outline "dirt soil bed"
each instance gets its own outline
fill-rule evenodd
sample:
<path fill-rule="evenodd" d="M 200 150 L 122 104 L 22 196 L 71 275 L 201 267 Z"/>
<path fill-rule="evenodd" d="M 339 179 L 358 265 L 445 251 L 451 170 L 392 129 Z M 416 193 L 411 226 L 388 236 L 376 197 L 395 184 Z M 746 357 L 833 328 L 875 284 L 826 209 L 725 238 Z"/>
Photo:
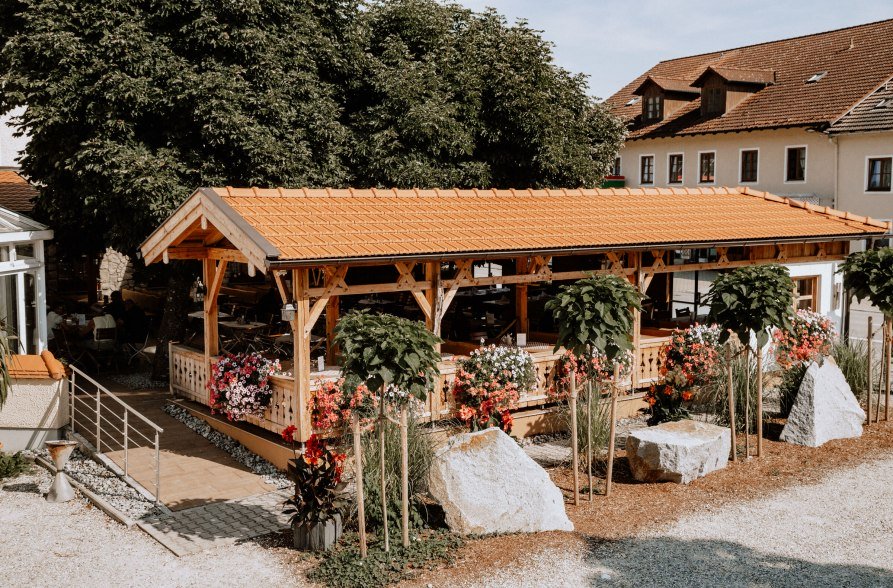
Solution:
<path fill-rule="evenodd" d="M 591 503 L 586 495 L 581 496 L 580 505 L 574 507 L 572 494 L 573 480 L 572 471 L 566 468 L 549 469 L 549 474 L 565 495 L 568 514 L 577 529 L 571 533 L 556 532 L 531 535 L 512 535 L 488 537 L 470 541 L 461 549 L 455 567 L 426 574 L 404 586 L 467 584 L 494 570 L 520 564 L 538 552 L 546 550 L 578 551 L 595 542 L 615 540 L 635 536 L 641 529 L 669 524 L 685 514 L 716 508 L 734 502 L 756 499 L 789 486 L 815 484 L 831 471 L 893 454 L 893 423 L 882 423 L 868 427 L 860 439 L 831 441 L 818 448 L 799 447 L 770 439 L 764 439 L 764 457 L 730 463 L 727 468 L 685 485 L 669 483 L 640 483 L 633 480 L 623 451 L 618 452 L 611 498 L 596 495 Z M 781 429 L 781 422 L 767 425 L 766 435 L 776 439 Z M 600 477 L 595 486 L 597 492 L 603 492 L 604 478 Z M 750 437 L 751 452 L 755 451 L 755 437 Z M 743 439 L 739 438 L 739 457 L 743 452 Z M 586 475 L 581 475 L 581 486 L 586 487 Z"/>

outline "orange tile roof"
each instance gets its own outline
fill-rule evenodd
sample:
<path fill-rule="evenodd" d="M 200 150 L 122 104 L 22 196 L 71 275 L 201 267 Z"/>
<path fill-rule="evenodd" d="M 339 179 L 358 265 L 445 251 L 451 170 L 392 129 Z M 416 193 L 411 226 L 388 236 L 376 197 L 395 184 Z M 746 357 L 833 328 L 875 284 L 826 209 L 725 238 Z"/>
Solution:
<path fill-rule="evenodd" d="M 12 379 L 42 379 L 49 378 L 58 380 L 63 378 L 65 373 L 63 364 L 56 359 L 50 351 L 45 351 L 40 355 L 9 355 L 8 368 L 9 374 Z"/>
<path fill-rule="evenodd" d="M 430 256 L 456 257 L 464 255 L 585 249 L 590 250 L 695 244 L 713 244 L 766 241 L 841 240 L 883 234 L 888 224 L 743 188 L 653 189 L 491 190 L 270 189 L 204 188 L 192 196 L 224 210 L 235 226 L 256 236 L 254 242 L 264 244 L 267 262 Z M 164 224 L 146 242 L 176 238 Z"/>
<path fill-rule="evenodd" d="M 893 19 L 837 30 L 664 61 L 643 73 L 605 101 L 614 113 L 631 122 L 629 139 L 800 126 L 828 126 L 893 75 Z M 662 121 L 646 124 L 641 120 L 642 102 L 629 103 L 646 77 L 679 79 L 694 82 L 709 67 L 728 77 L 763 83 L 775 82 L 756 92 L 723 116 L 701 117 L 700 98 L 696 98 Z M 810 77 L 821 72 L 828 72 L 817 83 L 805 83 Z"/>
<path fill-rule="evenodd" d="M 33 208 L 32 200 L 37 194 L 36 189 L 25 179 L 18 172 L 11 170 L 0 170 L 0 207 L 19 213 L 29 213 Z"/>

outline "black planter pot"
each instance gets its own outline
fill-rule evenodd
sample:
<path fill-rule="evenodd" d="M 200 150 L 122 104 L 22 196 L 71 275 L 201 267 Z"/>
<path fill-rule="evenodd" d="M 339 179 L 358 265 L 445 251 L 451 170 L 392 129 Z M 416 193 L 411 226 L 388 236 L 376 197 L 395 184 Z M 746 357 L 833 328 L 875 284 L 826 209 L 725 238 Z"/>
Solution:
<path fill-rule="evenodd" d="M 322 552 L 331 550 L 334 546 L 342 534 L 342 521 L 340 513 L 333 516 L 334 517 L 313 525 L 293 525 L 293 544 L 296 549 L 304 551 Z"/>

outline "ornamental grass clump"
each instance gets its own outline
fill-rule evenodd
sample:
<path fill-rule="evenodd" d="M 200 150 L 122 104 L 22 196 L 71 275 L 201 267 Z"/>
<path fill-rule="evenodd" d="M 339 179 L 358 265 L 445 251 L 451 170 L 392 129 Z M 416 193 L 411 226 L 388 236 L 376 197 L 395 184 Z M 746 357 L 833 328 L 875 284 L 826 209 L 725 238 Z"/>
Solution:
<path fill-rule="evenodd" d="M 511 431 L 512 419 L 510 411 L 516 407 L 520 394 L 531 391 L 536 384 L 536 374 L 533 360 L 529 353 L 519 348 L 490 345 L 472 351 L 468 358 L 460 360 L 457 365 L 457 372 L 453 387 L 459 418 L 473 431 L 495 426 L 501 428 L 507 433 Z"/>
<path fill-rule="evenodd" d="M 261 416 L 269 405 L 272 395 L 272 388 L 268 377 L 281 369 L 278 360 L 270 360 L 255 352 L 253 353 L 226 354 L 213 365 L 207 386 L 209 391 L 211 410 L 223 412 L 230 421 L 241 421 L 250 415 Z"/>

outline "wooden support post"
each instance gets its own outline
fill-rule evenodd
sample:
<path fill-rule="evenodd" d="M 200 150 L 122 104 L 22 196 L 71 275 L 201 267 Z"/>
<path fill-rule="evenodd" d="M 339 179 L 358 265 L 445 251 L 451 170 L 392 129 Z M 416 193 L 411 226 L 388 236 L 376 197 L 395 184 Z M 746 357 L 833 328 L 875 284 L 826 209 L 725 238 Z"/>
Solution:
<path fill-rule="evenodd" d="M 866 403 L 866 412 L 867 418 L 866 425 L 870 425 L 872 421 L 872 411 L 873 371 L 873 317 L 869 316 L 868 321 L 867 352 L 868 361 L 867 372 Z"/>
<path fill-rule="evenodd" d="M 203 271 L 203 282 L 206 288 L 206 292 L 203 305 L 204 340 L 205 367 L 208 371 L 209 382 L 211 375 L 211 357 L 219 354 L 218 320 L 218 312 L 217 295 L 219 291 L 219 287 L 215 290 L 213 286 L 217 282 L 218 268 L 216 262 L 210 259 L 204 259 L 202 263 Z M 221 269 L 220 275 L 221 279 L 223 272 Z"/>
<path fill-rule="evenodd" d="M 401 410 L 400 420 L 401 436 L 401 477 L 402 517 L 402 538 L 404 547 L 409 547 L 409 506 L 408 461 L 408 409 L 404 406 Z"/>
<path fill-rule="evenodd" d="M 762 357 L 763 353 L 762 349 L 757 349 L 756 363 L 757 381 L 756 416 L 756 433 L 757 437 L 756 442 L 757 443 L 756 452 L 757 457 L 762 457 L 763 438 L 762 434 L 763 428 L 763 419 L 762 400 L 763 388 Z"/>
<path fill-rule="evenodd" d="M 295 318 L 292 324 L 293 334 L 293 371 L 296 412 L 298 419 L 297 427 L 301 436 L 301 442 L 306 441 L 312 433 L 310 414 L 308 404 L 310 389 L 310 337 L 305 328 L 308 324 L 310 311 L 308 294 L 309 282 L 309 270 L 305 268 L 292 270 L 292 280 L 296 307 Z"/>
<path fill-rule="evenodd" d="M 326 362 L 331 365 L 337 364 L 337 356 L 340 352 L 334 342 L 335 334 L 335 330 L 340 317 L 340 297 L 336 296 L 331 296 L 328 301 L 326 307 Z"/>
<path fill-rule="evenodd" d="M 441 336 L 441 326 L 443 315 L 443 289 L 441 285 L 441 266 L 440 262 L 430 262 L 425 265 L 426 281 L 430 283 L 430 287 L 425 294 L 430 307 L 430 315 L 426 317 L 426 326 L 431 332 L 439 337 Z M 440 352 L 440 344 L 437 344 L 437 351 Z"/>
<path fill-rule="evenodd" d="M 367 554 L 367 548 L 364 505 L 362 449 L 359 415 L 354 411 L 352 415 L 352 421 L 354 452 L 355 468 L 356 488 L 358 512 L 358 528 L 360 544 L 360 552 L 361 558 L 365 558 Z"/>
<path fill-rule="evenodd" d="M 516 333 L 529 333 L 528 300 L 528 286 L 525 284 L 515 284 L 515 301 Z M 516 274 L 519 275 L 528 273 L 528 258 L 524 257 L 516 259 Z"/>
<path fill-rule="evenodd" d="M 592 450 L 592 406 L 593 386 L 591 378 L 587 383 L 587 408 L 586 412 L 587 418 L 587 449 L 586 453 L 588 482 L 588 494 L 590 503 L 593 499 L 593 484 L 592 463 L 593 459 Z"/>
<path fill-rule="evenodd" d="M 887 320 L 885 316 L 881 327 L 882 341 L 882 345 L 880 363 L 881 370 L 880 371 L 876 401 L 875 412 L 875 423 L 880 423 L 881 399 L 883 392 L 883 388 L 887 375 L 888 366 L 883 365 L 886 357 L 888 342 L 886 336 L 886 326 Z"/>
<path fill-rule="evenodd" d="M 378 427 L 379 427 L 380 477 L 380 487 L 383 528 L 384 548 L 385 552 L 389 552 L 389 537 L 387 507 L 386 478 L 386 465 L 385 454 L 386 448 L 385 429 L 387 421 L 385 395 L 385 385 L 383 384 L 380 389 L 380 413 Z"/>
<path fill-rule="evenodd" d="M 728 387 L 729 414 L 731 434 L 731 460 L 735 463 L 737 460 L 736 422 L 735 413 L 735 397 L 733 383 L 732 354 L 731 345 L 727 344 L 726 348 Z"/>
<path fill-rule="evenodd" d="M 579 462 L 578 445 L 577 422 L 577 400 L 576 375 L 574 371 L 571 371 L 570 384 L 571 388 L 570 393 L 571 431 L 572 459 L 574 486 L 574 505 L 579 507 Z"/>
<path fill-rule="evenodd" d="M 606 488 L 605 497 L 610 496 L 612 488 L 613 467 L 615 451 L 616 422 L 617 399 L 619 376 L 619 365 L 615 363 L 614 370 L 614 380 L 611 387 L 610 429 L 608 444 L 608 450 L 606 480 Z"/>

